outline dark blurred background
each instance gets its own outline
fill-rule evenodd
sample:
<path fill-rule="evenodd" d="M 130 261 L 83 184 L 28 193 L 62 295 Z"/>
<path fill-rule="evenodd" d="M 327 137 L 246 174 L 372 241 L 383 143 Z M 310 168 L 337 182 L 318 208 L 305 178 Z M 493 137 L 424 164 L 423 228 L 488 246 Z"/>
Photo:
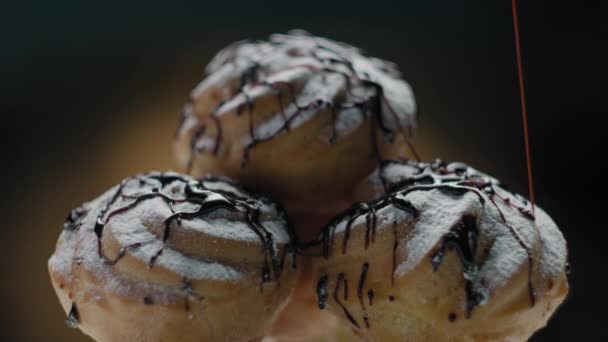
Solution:
<path fill-rule="evenodd" d="M 299 28 L 359 46 L 373 55 L 396 62 L 415 91 L 419 108 L 419 128 L 416 143 L 423 157 L 462 160 L 501 179 L 519 192 L 527 195 L 526 170 L 513 41 L 510 1 L 402 1 L 395 5 L 376 0 L 361 4 L 321 4 L 309 2 L 203 1 L 188 4 L 85 1 L 71 3 L 52 1 L 4 1 L 0 5 L 0 101 L 3 155 L 1 208 L 0 267 L 3 273 L 0 288 L 0 339 L 4 341 L 86 341 L 82 333 L 69 329 L 49 281 L 46 265 L 68 210 L 138 171 L 175 168 L 170 147 L 181 106 L 190 90 L 201 79 L 204 66 L 217 51 L 230 42 L 246 38 L 266 38 L 270 33 Z M 520 5 L 523 56 L 527 88 L 534 173 L 538 203 L 552 215 L 568 239 L 573 270 L 571 295 L 549 324 L 532 341 L 608 340 L 608 329 L 604 326 L 608 301 L 606 279 L 606 199 L 597 193 L 605 191 L 606 133 L 606 82 L 607 6 L 600 1 L 523 1 Z"/>

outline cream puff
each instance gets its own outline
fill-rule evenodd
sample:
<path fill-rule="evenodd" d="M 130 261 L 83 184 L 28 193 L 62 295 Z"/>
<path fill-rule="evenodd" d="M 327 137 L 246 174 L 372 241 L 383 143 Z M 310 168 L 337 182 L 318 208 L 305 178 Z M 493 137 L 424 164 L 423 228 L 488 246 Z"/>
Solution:
<path fill-rule="evenodd" d="M 263 197 L 247 191 L 234 182 L 223 178 L 206 178 L 200 181 L 175 173 L 153 172 L 128 178 L 92 201 L 84 204 L 70 213 L 49 264 L 52 283 L 68 316 L 67 322 L 99 341 L 197 341 L 206 340 L 249 341 L 265 337 L 293 290 L 297 276 L 292 233 L 286 215 L 278 205 Z"/>
<path fill-rule="evenodd" d="M 245 41 L 234 43 L 218 53 L 207 67 L 205 79 L 192 91 L 189 102 L 184 109 L 175 144 L 179 164 L 195 177 L 210 174 L 231 176 L 244 184 L 284 202 L 289 212 L 309 212 L 311 208 L 333 214 L 352 202 L 355 185 L 378 165 L 379 160 L 406 156 L 408 152 L 407 141 L 415 129 L 415 100 L 409 85 L 401 76 L 395 64 L 369 56 L 355 47 L 298 31 L 287 34 L 274 34 L 266 41 Z"/>
<path fill-rule="evenodd" d="M 526 199 L 507 190 L 497 180 L 461 163 L 446 164 L 437 160 L 433 163 L 387 162 L 375 174 L 379 191 L 386 189 L 386 193 L 374 201 L 358 204 L 334 219 L 319 236 L 320 250 L 325 257 L 313 260 L 314 289 L 320 307 L 337 315 L 358 334 L 375 341 L 524 341 L 543 326 L 568 293 L 566 243 L 559 229 L 547 214 L 539 207 L 532 208 Z"/>

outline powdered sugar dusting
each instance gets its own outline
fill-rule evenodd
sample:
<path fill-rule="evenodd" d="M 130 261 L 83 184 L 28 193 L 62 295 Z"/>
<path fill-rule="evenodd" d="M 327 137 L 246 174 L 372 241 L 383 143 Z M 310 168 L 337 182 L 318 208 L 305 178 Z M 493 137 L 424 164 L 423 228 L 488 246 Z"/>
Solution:
<path fill-rule="evenodd" d="M 78 265 L 105 280 L 104 286 L 108 289 L 122 293 L 130 292 L 129 275 L 121 275 L 108 259 L 99 254 L 98 236 L 95 229 L 99 214 L 105 222 L 104 235 L 109 234 L 131 256 L 139 260 L 146 266 L 154 258 L 154 266 L 169 270 L 186 279 L 203 279 L 233 282 L 250 275 L 251 271 L 237 261 L 232 263 L 207 257 L 205 250 L 198 250 L 195 255 L 175 249 L 177 245 L 165 242 L 161 238 L 166 227 L 166 219 L 176 212 L 196 212 L 201 204 L 184 200 L 187 196 L 186 183 L 194 181 L 189 177 L 173 173 L 151 173 L 126 179 L 122 184 L 109 190 L 95 200 L 87 204 L 88 211 L 77 230 L 64 230 L 60 237 L 56 251 L 49 262 L 52 271 L 70 277 L 74 260 L 78 260 Z M 219 208 L 202 216 L 173 222 L 171 229 L 177 229 L 196 234 L 207 239 L 223 239 L 243 243 L 257 250 L 262 250 L 259 238 L 245 221 L 244 214 Z M 272 237 L 275 251 L 290 242 L 284 214 L 278 210 L 274 204 L 261 197 L 254 197 L 229 181 L 209 178 L 202 183 L 213 192 L 206 196 L 208 201 L 220 201 L 226 196 L 236 196 L 243 205 L 255 206 L 259 212 L 259 222 Z M 162 197 L 174 199 L 175 203 L 169 203 Z M 166 285 L 158 284 L 151 287 L 162 287 Z M 139 196 L 150 196 L 142 200 Z M 263 256 L 260 251 L 260 263 Z"/>
<path fill-rule="evenodd" d="M 334 136 L 330 142 L 353 133 L 370 115 L 377 115 L 386 134 L 404 131 L 407 135 L 414 131 L 416 105 L 411 88 L 402 78 L 395 64 L 365 55 L 361 50 L 346 44 L 311 35 L 302 31 L 293 31 L 288 34 L 274 34 L 266 41 L 243 41 L 232 44 L 218 53 L 206 68 L 207 76 L 192 93 L 192 100 L 198 110 L 183 112 L 189 125 L 187 118 L 194 117 L 201 126 L 207 126 L 209 114 L 221 120 L 235 112 L 254 110 L 259 99 L 263 97 L 276 96 L 278 105 L 276 112 L 261 118 L 256 117 L 252 136 L 247 139 L 239 139 L 243 148 L 280 134 L 287 134 L 309 120 L 320 115 L 332 115 L 331 125 Z M 193 139 L 191 146 L 205 146 L 204 151 L 209 151 L 208 144 L 213 141 L 219 145 L 222 141 L 213 139 L 205 138 L 205 134 L 196 135 L 194 131 L 182 125 L 179 131 L 187 139 Z M 218 99 L 218 89 L 223 89 L 223 98 Z M 327 134 L 325 130 L 318 133 L 321 138 Z M 242 116 L 243 120 L 253 120 L 248 116 Z M 358 110 L 348 110 L 354 107 Z"/>
<path fill-rule="evenodd" d="M 532 267 L 529 280 L 531 290 L 545 288 L 544 280 L 557 278 L 564 274 L 567 255 L 565 240 L 556 225 L 541 208 L 536 207 L 536 218 L 530 217 L 529 202 L 522 197 L 503 189 L 497 180 L 461 163 L 446 164 L 438 161 L 431 164 L 408 162 L 391 162 L 375 173 L 375 177 L 382 177 L 389 188 L 393 189 L 397 197 L 410 202 L 420 213 L 408 235 L 400 241 L 398 249 L 402 259 L 395 271 L 395 276 L 403 276 L 422 263 L 432 262 L 443 241 L 464 217 L 474 217 L 476 229 L 474 262 L 476 266 L 463 274 L 470 279 L 482 305 L 497 290 L 503 287 L 517 273 Z"/>

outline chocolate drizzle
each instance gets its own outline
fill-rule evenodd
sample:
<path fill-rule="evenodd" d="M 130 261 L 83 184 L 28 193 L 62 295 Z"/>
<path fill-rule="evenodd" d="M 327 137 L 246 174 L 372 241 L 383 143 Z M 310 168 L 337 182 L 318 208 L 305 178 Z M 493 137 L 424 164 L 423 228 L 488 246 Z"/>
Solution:
<path fill-rule="evenodd" d="M 319 309 L 325 309 L 328 294 L 327 289 L 327 284 L 328 276 L 324 275 L 319 278 L 319 279 L 317 283 L 316 291 L 318 300 L 318 305 Z"/>
<path fill-rule="evenodd" d="M 365 262 L 366 263 L 363 263 L 357 289 L 357 294 L 363 315 L 363 317 L 366 327 L 368 328 L 370 327 L 369 322 L 367 315 L 366 310 L 363 299 L 363 290 L 367 274 L 369 267 L 369 263 Z"/>
<path fill-rule="evenodd" d="M 366 249 L 369 245 L 370 241 L 373 243 L 376 230 L 377 221 L 376 216 L 377 211 L 390 205 L 399 210 L 410 213 L 414 219 L 418 217 L 418 210 L 408 201 L 396 195 L 389 195 L 377 200 L 367 203 L 358 203 L 352 206 L 344 212 L 334 218 L 327 226 L 323 228 L 321 235 L 322 242 L 323 255 L 327 258 L 331 252 L 333 236 L 338 225 L 342 222 L 346 221 L 344 232 L 344 237 L 342 243 L 342 254 L 347 254 L 347 247 L 350 236 L 351 227 L 357 218 L 364 216 L 366 222 L 365 245 Z"/>
<path fill-rule="evenodd" d="M 456 313 L 452 312 L 451 311 L 448 315 L 448 318 L 449 322 L 455 322 L 457 318 L 457 317 Z"/>
<path fill-rule="evenodd" d="M 385 161 L 377 174 L 382 184 L 387 184 L 388 193 L 392 195 L 397 193 L 403 196 L 414 191 L 427 191 L 436 189 L 443 192 L 455 195 L 462 195 L 468 192 L 472 192 L 476 194 L 481 204 L 485 205 L 485 195 L 497 211 L 502 222 L 521 248 L 526 252 L 528 263 L 528 288 L 531 306 L 534 306 L 536 295 L 532 282 L 533 262 L 533 255 L 531 249 L 525 243 L 517 231 L 508 221 L 496 201 L 498 199 L 508 206 L 514 208 L 525 218 L 533 221 L 534 217 L 530 210 L 526 208 L 529 203 L 526 199 L 519 195 L 514 193 L 497 180 L 470 167 L 463 163 L 453 163 L 447 164 L 438 159 L 431 163 L 423 163 L 408 161 Z M 391 179 L 390 174 L 388 177 L 384 171 L 392 167 L 401 167 L 408 170 L 407 176 L 402 179 Z M 496 188 L 500 188 L 508 192 L 524 206 L 518 205 L 509 199 L 501 196 L 496 192 Z M 538 229 L 536 228 L 540 243 L 542 243 Z"/>
<path fill-rule="evenodd" d="M 249 161 L 251 151 L 258 145 L 272 140 L 281 134 L 290 131 L 299 117 L 304 113 L 328 113 L 331 117 L 331 133 L 329 139 L 331 146 L 339 140 L 340 132 L 336 123 L 345 110 L 356 108 L 364 118 L 374 117 L 380 129 L 390 142 L 397 131 L 401 132 L 406 140 L 414 129 L 413 99 L 395 64 L 365 56 L 362 51 L 344 44 L 298 32 L 293 32 L 287 35 L 273 35 L 269 41 L 246 41 L 234 44 L 219 53 L 207 68 L 209 74 L 224 72 L 231 66 L 234 80 L 223 80 L 228 91 L 214 108 L 204 108 L 195 113 L 190 102 L 182 113 L 182 126 L 190 116 L 198 125 L 190 136 L 190 160 L 188 164 L 188 173 L 192 167 L 194 157 L 205 150 L 197 148 L 198 143 L 209 131 L 205 129 L 212 120 L 217 131 L 212 155 L 217 155 L 222 141 L 222 126 L 220 118 L 225 111 L 224 105 L 230 102 L 242 101 L 236 108 L 236 115 L 240 117 L 246 106 L 249 134 L 249 141 L 244 148 L 241 167 L 245 167 Z M 282 125 L 263 137 L 255 136 L 254 107 L 256 100 L 251 89 L 265 87 L 275 94 Z M 391 104 L 392 99 L 385 96 L 384 85 L 399 83 L 399 101 L 412 101 L 411 107 L 395 109 Z M 338 90 L 334 89 L 335 85 L 327 81 L 333 75 L 343 76 L 344 86 Z M 309 88 L 318 89 L 318 93 L 302 104 L 299 99 L 308 95 Z M 301 71 L 307 73 L 298 77 L 289 76 L 284 80 L 276 76 L 296 74 Z M 322 83 L 314 87 L 308 85 L 318 78 Z M 237 75 L 241 75 L 239 87 L 231 86 L 231 82 L 239 82 Z M 181 126 L 177 132 L 187 132 Z M 377 125 L 371 125 L 374 132 Z M 289 90 L 288 97 L 284 90 Z"/>
<path fill-rule="evenodd" d="M 373 302 L 374 296 L 375 294 L 373 289 L 369 289 L 367 293 L 368 298 L 369 306 L 373 306 Z"/>
<path fill-rule="evenodd" d="M 357 218 L 364 216 L 366 224 L 365 241 L 365 249 L 367 249 L 370 243 L 375 242 L 375 237 L 377 222 L 376 212 L 390 205 L 399 210 L 410 214 L 413 219 L 417 219 L 419 215 L 418 210 L 407 200 L 395 194 L 392 194 L 371 202 L 355 204 L 349 209 L 334 218 L 322 231 L 320 235 L 321 240 L 316 242 L 322 244 L 322 252 L 324 257 L 328 258 L 332 250 L 334 243 L 335 230 L 340 223 L 346 221 L 342 244 L 342 254 L 347 254 L 347 247 L 350 236 L 351 227 Z M 394 275 L 397 246 L 398 247 L 396 226 L 394 226 L 394 244 L 392 252 L 393 268 L 393 272 L 391 272 L 391 284 L 394 284 Z"/>
<path fill-rule="evenodd" d="M 70 212 L 64 224 L 64 230 L 70 231 L 74 231 L 78 230 L 81 224 L 82 219 L 85 217 L 88 212 L 88 210 L 83 206 L 74 209 Z"/>
<path fill-rule="evenodd" d="M 67 318 L 66 321 L 68 327 L 72 328 L 76 328 L 80 322 L 80 316 L 75 302 L 73 302 Z"/>
<path fill-rule="evenodd" d="M 477 239 L 479 234 L 476 223 L 476 217 L 468 215 L 466 215 L 443 237 L 440 249 L 432 256 L 431 260 L 435 273 L 439 268 L 445 255 L 446 250 L 456 250 L 462 264 L 463 270 L 463 276 L 465 284 L 466 306 L 466 318 L 470 318 L 473 309 L 481 303 L 485 298 L 483 294 L 475 289 L 473 281 L 476 280 L 478 269 L 475 259 L 477 244 Z"/>
<path fill-rule="evenodd" d="M 275 280 L 278 285 L 283 267 L 282 258 L 279 258 L 278 251 L 273 234 L 264 227 L 260 220 L 261 208 L 270 202 L 263 197 L 254 195 L 243 189 L 233 182 L 221 177 L 208 177 L 199 181 L 174 173 L 151 173 L 144 175 L 124 180 L 99 212 L 93 230 L 97 238 L 98 252 L 103 261 L 112 267 L 130 251 L 142 247 L 143 243 L 135 243 L 122 247 L 114 258 L 108 258 L 103 251 L 102 239 L 105 227 L 112 218 L 134 208 L 143 202 L 155 198 L 160 198 L 170 207 L 172 214 L 165 219 L 162 234 L 163 246 L 148 260 L 149 267 L 153 267 L 158 258 L 162 255 L 164 245 L 171 237 L 171 232 L 175 225 L 179 226 L 183 220 L 191 220 L 203 217 L 219 209 L 241 213 L 245 221 L 261 242 L 264 261 L 261 270 L 262 283 Z M 78 225 L 84 214 L 81 209 L 76 209 L 69 215 L 64 227 L 72 231 Z M 164 188 L 176 182 L 181 183 L 183 187 L 183 197 L 174 198 L 163 192 Z M 226 182 L 237 189 L 238 193 L 228 190 L 211 190 L 206 185 L 208 183 Z M 194 211 L 175 211 L 174 204 L 187 202 L 199 206 Z M 189 308 L 188 297 L 200 297 L 193 294 L 190 280 L 184 280 L 184 290 L 186 294 L 186 308 Z M 141 190 L 140 194 L 124 194 L 127 183 Z M 294 236 L 285 214 L 277 207 L 280 218 L 285 218 L 286 226 L 290 238 Z M 285 247 L 283 259 L 288 250 L 295 251 L 293 239 Z M 120 198 L 129 202 L 122 206 L 112 209 Z"/>
<path fill-rule="evenodd" d="M 365 216 L 365 250 L 373 242 L 377 226 L 377 212 L 390 204 L 397 210 L 408 212 L 415 221 L 420 213 L 405 197 L 411 192 L 437 190 L 451 196 L 461 196 L 470 192 L 474 193 L 482 206 L 488 203 L 498 212 L 499 218 L 509 233 L 526 253 L 528 264 L 528 287 L 530 299 L 530 305 L 534 307 L 536 295 L 532 281 L 533 263 L 533 255 L 530 247 L 526 244 L 517 231 L 508 221 L 497 201 L 517 210 L 525 219 L 534 220 L 529 210 L 525 206 L 529 204 L 524 198 L 509 191 L 495 179 L 473 169 L 463 163 L 454 163 L 448 164 L 438 160 L 431 163 L 426 163 L 407 161 L 383 161 L 377 173 L 379 181 L 386 193 L 380 198 L 371 202 L 355 204 L 349 209 L 334 218 L 321 232 L 318 243 L 322 244 L 322 252 L 326 259 L 331 255 L 335 240 L 336 228 L 341 224 L 344 228 L 341 253 L 346 254 L 352 226 L 359 217 Z M 453 250 L 457 252 L 462 265 L 466 301 L 465 306 L 465 317 L 470 319 L 473 309 L 486 299 L 487 294 L 475 285 L 479 267 L 476 261 L 477 243 L 479 233 L 475 217 L 471 215 L 464 215 L 459 222 L 444 235 L 439 250 L 432 255 L 431 262 L 435 272 L 439 269 L 446 252 Z M 396 266 L 396 255 L 399 244 L 398 222 L 393 220 L 393 250 L 391 283 L 394 287 L 394 274 Z M 365 307 L 363 300 L 363 286 L 370 264 L 364 263 L 361 272 L 357 293 L 367 327 Z M 500 188 L 512 194 L 516 201 L 500 195 L 496 188 Z M 375 293 L 369 289 L 368 294 L 370 307 Z M 391 295 L 388 301 L 394 301 L 395 297 Z M 481 251 L 487 255 L 488 251 Z"/>
<path fill-rule="evenodd" d="M 342 282 L 345 282 L 345 277 L 344 273 L 338 273 L 338 278 L 336 282 L 336 285 L 333 296 L 336 303 L 340 306 L 344 313 L 346 317 L 355 327 L 359 328 L 359 325 L 355 319 L 342 302 L 339 297 L 339 293 L 340 287 Z"/>

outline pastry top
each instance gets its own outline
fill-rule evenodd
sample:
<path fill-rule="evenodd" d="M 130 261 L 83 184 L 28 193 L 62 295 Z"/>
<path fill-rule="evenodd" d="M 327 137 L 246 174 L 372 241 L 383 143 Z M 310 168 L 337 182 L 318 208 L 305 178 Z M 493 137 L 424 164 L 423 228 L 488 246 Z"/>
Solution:
<path fill-rule="evenodd" d="M 292 234 L 285 213 L 275 204 L 263 197 L 250 193 L 228 179 L 213 177 L 208 177 L 198 181 L 187 176 L 169 172 L 153 172 L 126 179 L 96 199 L 73 210 L 67 218 L 56 252 L 50 260 L 51 269 L 61 274 L 68 275 L 74 263 L 96 273 L 124 273 L 136 278 L 142 275 L 145 269 L 163 271 L 147 272 L 146 277 L 159 277 L 160 284 L 168 280 L 165 270 L 176 279 L 223 281 L 235 284 L 245 278 L 262 277 L 262 282 L 279 278 L 286 253 L 291 250 Z M 136 271 L 133 265 L 142 265 L 141 271 Z"/>
<path fill-rule="evenodd" d="M 292 31 L 287 34 L 271 35 L 268 41 L 242 41 L 234 43 L 218 53 L 208 65 L 206 71 L 207 76 L 191 94 L 191 103 L 185 108 L 178 134 L 191 134 L 190 146 L 193 152 L 210 152 L 216 154 L 222 149 L 222 144 L 230 138 L 229 127 L 222 127 L 223 116 L 234 114 L 243 117 L 243 129 L 248 134 L 237 143 L 244 145 L 243 164 L 247 161 L 249 150 L 257 145 L 296 128 L 322 113 L 332 112 L 332 124 L 325 128 L 323 135 L 328 143 L 333 143 L 358 128 L 369 115 L 376 115 L 381 130 L 389 136 L 398 131 L 412 133 L 415 126 L 415 101 L 410 87 L 402 78 L 395 64 L 369 56 L 359 49 L 346 44 L 310 35 L 302 31 Z M 260 106 L 266 106 L 269 101 L 276 102 L 276 110 L 254 121 L 247 117 Z M 227 144 L 236 144 L 230 140 Z"/>
<path fill-rule="evenodd" d="M 567 266 L 567 251 L 565 241 L 557 226 L 543 210 L 536 206 L 533 214 L 529 202 L 524 198 L 507 190 L 499 181 L 462 163 L 445 163 L 438 160 L 431 163 L 420 163 L 408 161 L 387 161 L 374 173 L 378 192 L 385 190 L 386 194 L 371 202 L 358 204 L 333 220 L 324 230 L 322 236 L 325 257 L 342 260 L 366 258 L 368 248 L 373 249 L 374 241 L 388 241 L 378 236 L 395 236 L 392 277 L 397 278 L 404 276 L 422 264 L 431 267 L 436 271 L 440 268 L 445 255 L 451 250 L 457 250 L 462 267 L 462 276 L 466 284 L 466 313 L 470 316 L 474 308 L 488 302 L 498 291 L 506 286 L 524 269 L 528 269 L 526 285 L 530 306 L 560 283 L 564 280 Z M 378 247 L 389 252 L 391 248 Z"/>
<path fill-rule="evenodd" d="M 200 180 L 172 172 L 152 172 L 127 178 L 97 198 L 72 211 L 68 216 L 54 252 L 49 261 L 51 279 L 64 309 L 68 314 L 68 326 L 79 328 L 98 341 L 135 341 L 168 340 L 193 341 L 224 339 L 238 341 L 253 340 L 267 333 L 279 311 L 285 304 L 296 283 L 297 273 L 291 227 L 283 210 L 268 199 L 250 192 L 227 178 L 207 177 Z"/>

